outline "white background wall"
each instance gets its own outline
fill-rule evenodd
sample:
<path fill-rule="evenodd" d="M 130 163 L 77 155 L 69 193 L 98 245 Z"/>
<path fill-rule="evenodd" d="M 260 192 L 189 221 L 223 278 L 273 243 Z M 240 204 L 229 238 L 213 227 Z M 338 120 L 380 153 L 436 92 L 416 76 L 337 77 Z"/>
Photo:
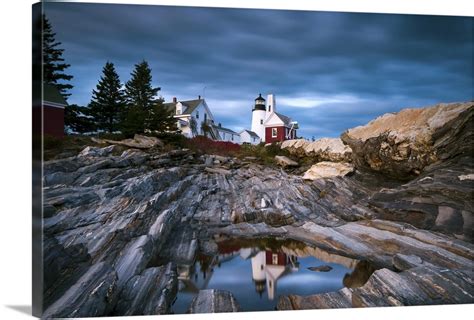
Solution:
<path fill-rule="evenodd" d="M 31 4 L 35 2 L 31 0 L 1 1 L 0 18 L 2 43 L 7 45 L 5 50 L 1 50 L 1 67 L 0 88 L 2 88 L 2 106 L 0 110 L 0 128 L 2 136 L 0 172 L 1 181 L 0 186 L 2 223 L 0 225 L 0 250 L 1 254 L 0 273 L 0 320 L 31 319 L 28 314 L 31 309 L 31 124 L 31 92 L 30 88 L 31 68 Z M 451 15 L 474 15 L 474 7 L 470 0 L 412 0 L 408 1 L 390 0 L 383 1 L 375 0 L 320 0 L 316 1 L 298 0 L 289 1 L 281 0 L 206 0 L 168 0 L 132 1 L 115 0 L 101 2 L 126 3 L 140 3 L 202 5 L 235 7 L 236 5 L 250 7 L 314 9 L 340 11 L 440 14 Z M 467 318 L 474 313 L 474 305 L 451 305 L 449 306 L 435 306 L 334 310 L 303 311 L 295 312 L 266 312 L 233 314 L 157 316 L 110 318 L 111 319 L 157 319 L 161 320 L 220 319 L 244 319 L 281 320 L 294 317 L 300 320 L 320 318 L 325 320 L 338 319 L 385 320 L 418 319 L 443 320 L 455 318 Z"/>

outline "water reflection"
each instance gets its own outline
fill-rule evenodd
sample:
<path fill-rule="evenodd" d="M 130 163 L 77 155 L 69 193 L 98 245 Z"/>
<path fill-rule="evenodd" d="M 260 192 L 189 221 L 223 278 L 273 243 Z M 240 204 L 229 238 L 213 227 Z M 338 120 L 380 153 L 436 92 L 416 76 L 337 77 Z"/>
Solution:
<path fill-rule="evenodd" d="M 233 293 L 240 305 L 243 311 L 274 310 L 279 296 L 291 294 L 306 295 L 336 291 L 344 287 L 343 279 L 349 277 L 358 260 L 331 255 L 324 251 L 306 246 L 298 242 L 284 243 L 264 240 L 250 241 L 230 241 L 218 243 L 218 254 L 209 256 L 198 253 L 196 262 L 191 265 L 178 265 L 178 272 L 180 285 L 177 299 L 173 307 L 174 313 L 186 313 L 193 297 L 202 289 L 216 289 L 227 290 Z M 333 268 L 327 272 L 316 272 L 307 269 L 310 267 L 314 267 L 327 265 Z"/>

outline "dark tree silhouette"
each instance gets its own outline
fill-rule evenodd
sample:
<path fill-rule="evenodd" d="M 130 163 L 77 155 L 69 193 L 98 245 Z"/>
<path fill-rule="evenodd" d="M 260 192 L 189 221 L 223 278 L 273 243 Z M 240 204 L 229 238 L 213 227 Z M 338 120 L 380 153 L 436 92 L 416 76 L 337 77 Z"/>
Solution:
<path fill-rule="evenodd" d="M 95 125 L 97 130 L 104 130 L 110 133 L 118 130 L 125 102 L 121 83 L 113 63 L 107 62 L 103 69 L 103 73 L 96 87 L 92 93 L 92 99 L 90 103 L 91 113 L 94 119 Z"/>
<path fill-rule="evenodd" d="M 72 84 L 66 83 L 74 77 L 63 72 L 71 65 L 64 63 L 63 55 L 64 49 L 59 48 L 62 42 L 57 42 L 55 38 L 56 34 L 54 33 L 50 23 L 43 13 L 42 20 L 42 48 L 43 78 L 43 82 L 47 84 L 55 85 L 66 100 L 71 95 L 67 91 L 73 88 Z"/>

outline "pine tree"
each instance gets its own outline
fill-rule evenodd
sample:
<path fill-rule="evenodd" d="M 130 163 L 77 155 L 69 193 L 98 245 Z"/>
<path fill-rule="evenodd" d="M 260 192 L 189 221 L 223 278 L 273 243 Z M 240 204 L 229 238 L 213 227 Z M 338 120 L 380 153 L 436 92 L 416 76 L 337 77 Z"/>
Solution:
<path fill-rule="evenodd" d="M 128 106 L 124 114 L 124 118 L 121 124 L 121 133 L 127 137 L 132 137 L 136 134 L 140 134 L 144 133 L 145 129 L 145 123 L 147 116 L 147 112 L 136 106 Z"/>
<path fill-rule="evenodd" d="M 52 27 L 45 15 L 43 13 L 42 20 L 42 25 L 43 35 L 42 41 L 43 67 L 43 81 L 47 84 L 55 85 L 66 100 L 70 95 L 67 91 L 73 88 L 71 84 L 63 82 L 69 81 L 74 77 L 63 72 L 71 65 L 64 63 L 62 56 L 64 49 L 57 48 L 62 44 L 55 40 L 56 33 L 53 32 Z"/>
<path fill-rule="evenodd" d="M 128 106 L 135 106 L 144 110 L 150 110 L 155 102 L 156 98 L 155 98 L 160 88 L 152 88 L 152 79 L 151 70 L 145 60 L 140 63 L 135 65 L 135 70 L 131 73 L 132 78 L 126 83 L 125 88 L 125 92 Z"/>
<path fill-rule="evenodd" d="M 72 105 L 67 105 L 65 109 L 64 119 L 66 132 L 83 133 L 88 133 L 93 131 L 95 126 L 94 125 L 90 108 L 86 107 L 80 106 L 74 104 Z"/>
<path fill-rule="evenodd" d="M 103 73 L 96 87 L 92 92 L 92 99 L 90 104 L 92 116 L 93 116 L 96 127 L 95 129 L 108 131 L 110 133 L 118 130 L 124 105 L 124 96 L 121 87 L 122 85 L 113 63 L 107 62 L 103 69 Z"/>
<path fill-rule="evenodd" d="M 144 133 L 147 128 L 149 131 L 150 123 L 154 116 L 154 109 L 157 102 L 156 96 L 160 88 L 154 88 L 152 85 L 152 80 L 151 69 L 146 61 L 142 61 L 141 63 L 136 64 L 134 70 L 131 74 L 131 79 L 125 84 L 126 112 L 122 124 L 122 132 L 127 136 L 131 136 L 136 133 Z"/>
<path fill-rule="evenodd" d="M 165 107 L 163 103 L 164 102 L 162 98 L 159 98 L 155 103 L 152 110 L 148 123 L 146 124 L 147 128 L 152 131 L 163 132 L 172 132 L 177 130 L 176 121 L 174 117 L 174 110 L 170 110 Z"/>

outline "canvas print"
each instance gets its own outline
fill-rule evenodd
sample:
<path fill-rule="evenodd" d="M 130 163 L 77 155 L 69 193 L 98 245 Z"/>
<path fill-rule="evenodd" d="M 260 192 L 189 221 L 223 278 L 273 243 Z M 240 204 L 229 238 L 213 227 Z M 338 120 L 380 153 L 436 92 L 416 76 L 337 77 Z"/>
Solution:
<path fill-rule="evenodd" d="M 473 17 L 468 17 L 146 5 L 48 2 L 33 6 L 33 247 L 33 313 L 41 318 L 176 314 L 455 304 L 474 303 L 473 274 L 474 149 L 473 120 Z"/>

